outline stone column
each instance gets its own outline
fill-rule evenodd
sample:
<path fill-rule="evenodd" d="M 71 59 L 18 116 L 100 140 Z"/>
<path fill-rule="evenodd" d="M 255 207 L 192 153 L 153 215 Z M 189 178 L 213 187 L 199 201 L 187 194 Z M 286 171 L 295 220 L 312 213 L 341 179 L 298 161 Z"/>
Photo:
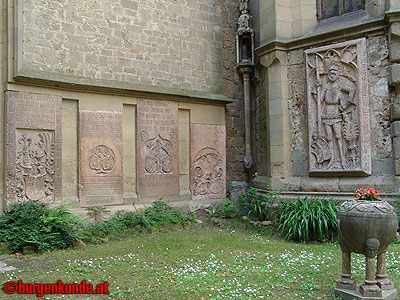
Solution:
<path fill-rule="evenodd" d="M 250 95 L 250 77 L 253 72 L 253 65 L 239 65 L 238 68 L 239 72 L 243 75 L 243 89 L 244 99 L 245 121 L 245 151 L 244 163 L 246 168 L 249 169 L 253 166 L 253 159 L 251 141 L 251 115 L 250 100 L 251 102 Z"/>
<path fill-rule="evenodd" d="M 268 148 L 270 159 L 270 165 L 269 184 L 271 189 L 276 190 L 281 190 L 286 188 L 285 180 L 289 176 L 291 168 L 290 151 L 290 136 L 288 110 L 289 86 L 287 74 L 287 52 L 282 50 L 276 50 L 260 56 L 260 63 L 267 68 L 267 81 L 265 86 L 268 104 L 267 119 L 269 131 L 269 143 Z"/>
<path fill-rule="evenodd" d="M 389 290 L 394 288 L 394 285 L 392 281 L 388 279 L 388 276 L 386 272 L 386 251 L 379 254 L 378 253 L 377 260 L 377 271 L 376 276 L 377 284 L 381 289 L 382 290 Z"/>

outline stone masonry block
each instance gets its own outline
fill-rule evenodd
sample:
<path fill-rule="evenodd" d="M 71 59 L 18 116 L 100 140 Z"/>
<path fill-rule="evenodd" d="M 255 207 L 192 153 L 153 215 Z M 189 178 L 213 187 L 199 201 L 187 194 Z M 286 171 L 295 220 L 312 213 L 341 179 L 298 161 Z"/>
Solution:
<path fill-rule="evenodd" d="M 396 98 L 393 103 L 391 107 L 391 121 L 393 122 L 399 120 L 400 120 L 400 99 L 398 98 Z"/>
<path fill-rule="evenodd" d="M 393 140 L 393 158 L 396 159 L 400 159 L 400 137 L 394 137 Z"/>
<path fill-rule="evenodd" d="M 400 121 L 394 121 L 391 126 L 392 136 L 393 138 L 398 137 L 400 136 Z"/>
<path fill-rule="evenodd" d="M 395 41 L 397 42 L 392 41 L 389 46 L 390 54 L 390 59 L 392 63 L 399 63 L 400 61 L 400 39 L 398 38 L 395 39 L 399 41 Z"/>
<path fill-rule="evenodd" d="M 390 67 L 390 83 L 395 86 L 400 86 L 400 64 L 392 64 Z"/>
<path fill-rule="evenodd" d="M 395 174 L 396 176 L 400 176 L 400 160 L 394 160 L 394 164 Z"/>

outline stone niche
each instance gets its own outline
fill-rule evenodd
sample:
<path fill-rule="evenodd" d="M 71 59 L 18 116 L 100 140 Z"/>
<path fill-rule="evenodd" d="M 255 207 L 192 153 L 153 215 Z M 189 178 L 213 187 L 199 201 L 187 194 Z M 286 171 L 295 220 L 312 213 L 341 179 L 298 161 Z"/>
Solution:
<path fill-rule="evenodd" d="M 166 101 L 143 99 L 138 99 L 137 108 L 137 188 L 139 199 L 145 202 L 166 199 L 178 199 L 179 195 L 179 167 L 178 120 L 178 103 L 170 101 Z"/>
<path fill-rule="evenodd" d="M 217 125 L 191 124 L 190 127 L 190 135 L 191 143 L 190 147 L 191 165 L 191 175 L 190 173 L 192 198 L 195 200 L 223 198 L 226 196 L 226 162 L 225 139 L 225 126 Z"/>
<path fill-rule="evenodd" d="M 364 176 L 371 174 L 370 118 L 369 107 L 369 95 L 367 61 L 366 42 L 365 38 L 312 49 L 305 50 L 306 64 L 308 117 L 309 163 L 309 169 L 310 175 L 335 176 L 335 175 Z"/>
<path fill-rule="evenodd" d="M 94 206 L 115 205 L 123 203 L 123 175 L 122 162 L 123 158 L 122 143 L 122 113 L 114 111 L 99 111 L 79 110 L 79 195 L 81 206 L 86 207 Z"/>
<path fill-rule="evenodd" d="M 5 190 L 6 206 L 17 202 L 32 201 L 38 201 L 46 203 L 61 203 L 61 170 L 62 152 L 61 127 L 61 97 L 52 95 L 5 91 L 5 139 L 6 143 L 5 156 Z"/>

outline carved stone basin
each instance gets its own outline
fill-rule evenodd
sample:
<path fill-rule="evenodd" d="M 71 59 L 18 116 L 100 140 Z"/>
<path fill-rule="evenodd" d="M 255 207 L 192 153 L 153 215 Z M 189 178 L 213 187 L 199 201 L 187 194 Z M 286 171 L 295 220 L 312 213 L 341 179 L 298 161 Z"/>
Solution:
<path fill-rule="evenodd" d="M 342 248 L 347 248 L 352 252 L 367 255 L 367 241 L 372 238 L 378 239 L 380 245 L 377 250 L 377 254 L 385 250 L 390 243 L 395 237 L 398 226 L 398 218 L 392 206 L 388 203 L 384 201 L 377 201 L 356 200 L 352 201 L 347 201 L 339 207 L 337 218 L 338 218 L 339 242 Z"/>
<path fill-rule="evenodd" d="M 353 200 L 344 202 L 338 209 L 337 219 L 339 235 L 339 242 L 342 252 L 342 273 L 340 278 L 336 282 L 335 294 L 343 296 L 345 300 L 362 299 L 393 300 L 397 298 L 397 291 L 394 287 L 393 282 L 389 280 L 386 271 L 386 252 L 390 243 L 394 238 L 396 234 L 398 226 L 398 218 L 393 208 L 389 203 L 382 201 Z M 358 286 L 351 275 L 351 252 L 362 254 L 366 256 L 366 267 L 364 284 Z M 375 258 L 377 255 L 377 268 L 375 268 Z"/>

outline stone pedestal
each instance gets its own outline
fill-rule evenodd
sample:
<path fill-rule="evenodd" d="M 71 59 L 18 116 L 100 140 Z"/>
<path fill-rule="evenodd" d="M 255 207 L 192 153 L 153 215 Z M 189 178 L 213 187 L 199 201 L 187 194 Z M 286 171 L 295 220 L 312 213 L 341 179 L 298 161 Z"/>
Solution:
<path fill-rule="evenodd" d="M 355 290 L 343 289 L 339 288 L 335 288 L 334 290 L 335 296 L 342 296 L 344 300 L 396 300 L 398 294 L 396 289 L 382 291 L 382 295 L 378 297 L 368 296 L 363 296 L 359 290 L 359 289 Z"/>

